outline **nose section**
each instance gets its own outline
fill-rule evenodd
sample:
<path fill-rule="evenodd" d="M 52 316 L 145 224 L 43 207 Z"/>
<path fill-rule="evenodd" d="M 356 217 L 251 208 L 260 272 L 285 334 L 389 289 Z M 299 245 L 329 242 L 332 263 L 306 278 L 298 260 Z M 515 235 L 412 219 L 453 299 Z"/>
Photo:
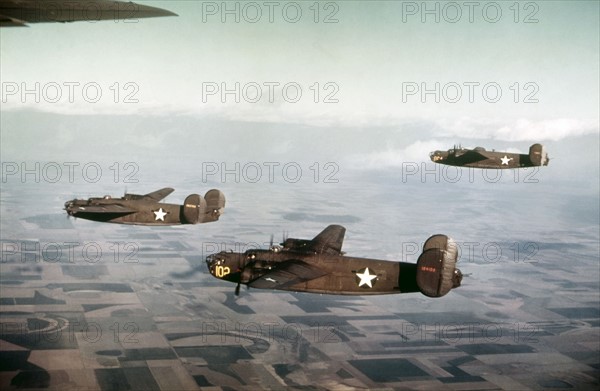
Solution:
<path fill-rule="evenodd" d="M 436 151 L 430 152 L 429 156 L 430 156 L 431 161 L 436 162 L 444 159 L 443 152 L 438 150 Z"/>
<path fill-rule="evenodd" d="M 213 274 L 214 267 L 216 262 L 216 259 L 218 254 L 211 254 L 206 257 L 206 261 L 209 271 Z"/>
<path fill-rule="evenodd" d="M 240 259 L 238 254 L 231 252 L 222 252 L 224 251 L 207 256 L 206 261 L 210 274 L 220 279 L 231 280 L 239 271 L 239 264 Z"/>
<path fill-rule="evenodd" d="M 66 202 L 65 202 L 64 206 L 64 210 L 67 211 L 68 214 L 71 215 L 73 214 L 73 200 L 71 200 Z"/>
<path fill-rule="evenodd" d="M 215 269 L 224 265 L 231 263 L 230 261 L 229 263 L 229 255 L 231 255 L 227 253 L 222 251 L 222 252 L 212 254 L 207 256 L 206 258 L 206 262 L 211 274 L 214 274 Z"/>

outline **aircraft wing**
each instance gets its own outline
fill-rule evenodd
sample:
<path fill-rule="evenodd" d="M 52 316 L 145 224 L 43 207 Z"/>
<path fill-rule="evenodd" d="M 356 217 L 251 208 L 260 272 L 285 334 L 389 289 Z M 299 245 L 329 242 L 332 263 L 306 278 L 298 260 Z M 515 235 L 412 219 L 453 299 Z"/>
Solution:
<path fill-rule="evenodd" d="M 469 150 L 459 157 L 462 159 L 471 163 L 477 162 L 489 159 L 490 157 L 487 153 L 487 151 L 477 150 Z"/>
<path fill-rule="evenodd" d="M 22 20 L 2 14 L 0 14 L 0 27 L 27 27 L 26 22 Z"/>
<path fill-rule="evenodd" d="M 77 213 L 78 212 L 93 213 L 97 213 L 102 214 L 100 213 L 121 214 L 128 214 L 137 212 L 137 210 L 130 209 L 117 204 L 112 204 L 110 205 L 100 205 L 82 206 L 78 207 Z"/>
<path fill-rule="evenodd" d="M 311 241 L 310 248 L 313 251 L 320 254 L 326 254 L 337 255 L 341 254 L 341 250 L 343 243 L 345 232 L 345 228 L 340 225 L 330 225 L 319 234 Z"/>
<path fill-rule="evenodd" d="M 176 14 L 160 8 L 142 5 L 136 3 L 110 0 L 86 0 L 81 2 L 68 0 L 0 0 L 0 27 L 25 26 L 29 23 L 40 23 L 86 21 L 93 22 L 101 20 L 112 20 L 116 22 L 127 19 L 132 20 L 143 18 L 166 16 L 176 16 Z"/>
<path fill-rule="evenodd" d="M 315 266 L 299 260 L 290 260 L 281 263 L 274 267 L 266 274 L 248 283 L 248 286 L 256 288 L 271 289 L 280 289 L 321 277 L 328 273 Z"/>
<path fill-rule="evenodd" d="M 172 188 L 164 188 L 147 194 L 143 196 L 146 200 L 147 199 L 157 202 L 163 199 L 173 192 L 175 190 Z"/>

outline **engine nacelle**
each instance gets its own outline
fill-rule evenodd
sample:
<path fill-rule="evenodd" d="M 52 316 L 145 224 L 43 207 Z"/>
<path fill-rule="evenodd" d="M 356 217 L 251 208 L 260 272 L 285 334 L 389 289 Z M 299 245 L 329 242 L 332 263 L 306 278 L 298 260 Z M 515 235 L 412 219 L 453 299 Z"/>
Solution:
<path fill-rule="evenodd" d="M 547 166 L 549 161 L 546 151 L 544 146 L 538 143 L 531 145 L 529 152 L 529 158 L 531 162 L 534 166 Z"/>
<path fill-rule="evenodd" d="M 418 259 L 416 275 L 417 285 L 420 291 L 425 295 L 431 297 L 441 297 L 448 293 L 451 289 L 460 286 L 462 275 L 459 269 L 455 268 L 458 254 L 457 245 L 453 240 L 445 235 L 435 235 L 426 240 L 424 245 L 423 252 Z"/>

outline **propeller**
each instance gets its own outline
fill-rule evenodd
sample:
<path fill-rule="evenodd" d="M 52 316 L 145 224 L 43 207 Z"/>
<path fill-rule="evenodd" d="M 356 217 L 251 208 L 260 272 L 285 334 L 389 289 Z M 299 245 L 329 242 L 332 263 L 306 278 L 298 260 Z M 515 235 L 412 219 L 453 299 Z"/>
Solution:
<path fill-rule="evenodd" d="M 237 284 L 236 283 L 235 293 L 234 291 L 235 296 L 239 296 L 240 293 L 241 283 L 246 268 L 250 264 L 255 264 L 256 260 L 252 260 L 244 263 L 240 270 L 240 278 Z M 269 249 L 273 250 L 274 248 L 274 234 L 270 235 L 269 245 Z M 287 234 L 284 230 L 283 237 L 283 241 L 284 243 L 287 239 Z M 273 251 L 277 251 L 279 250 L 275 250 Z M 249 289 L 248 285 L 247 288 Z M 283 245 L 283 243 L 280 244 Z"/>
<path fill-rule="evenodd" d="M 239 280 L 236 286 L 235 291 L 234 293 L 237 298 L 240 294 L 241 280 L 241 275 L 242 275 L 245 268 L 245 267 L 241 269 L 240 282 Z M 246 286 L 247 291 L 249 288 L 249 286 Z"/>

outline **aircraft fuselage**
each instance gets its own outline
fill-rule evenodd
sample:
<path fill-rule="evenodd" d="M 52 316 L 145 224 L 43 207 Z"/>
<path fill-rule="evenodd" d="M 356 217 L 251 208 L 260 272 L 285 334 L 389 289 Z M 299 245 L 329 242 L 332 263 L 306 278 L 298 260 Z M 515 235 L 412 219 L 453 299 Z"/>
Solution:
<path fill-rule="evenodd" d="M 323 248 L 315 245 L 307 245 L 310 241 L 292 240 L 297 247 L 291 248 L 272 246 L 269 250 L 255 249 L 240 253 L 223 251 L 208 256 L 206 260 L 210 274 L 216 278 L 238 284 L 237 293 L 241 283 L 254 288 L 328 294 L 353 295 L 372 295 L 420 292 L 431 297 L 441 297 L 460 284 L 462 277 L 460 270 L 455 267 L 457 255 L 455 243 L 444 235 L 435 235 L 425 242 L 424 249 L 416 264 L 366 258 L 350 257 L 340 253 L 297 250 L 300 248 Z"/>
<path fill-rule="evenodd" d="M 69 215 L 78 218 L 95 221 L 123 224 L 148 225 L 172 225 L 185 224 L 183 219 L 183 206 L 177 204 L 157 203 L 143 202 L 119 199 L 103 199 L 94 198 L 87 200 L 73 200 L 65 203 L 65 209 Z M 87 210 L 93 207 L 97 208 L 105 205 L 113 207 L 121 207 L 124 209 L 134 209 L 138 211 L 125 214 L 107 211 L 106 213 L 88 212 Z"/>
<path fill-rule="evenodd" d="M 215 261 L 209 264 L 209 271 L 215 277 L 235 283 L 241 282 L 242 284 L 259 279 L 270 272 L 270 268 L 281 262 L 291 259 L 309 264 L 316 264 L 326 275 L 309 280 L 278 287 L 275 289 L 303 292 L 351 295 L 382 294 L 388 294 L 419 291 L 416 282 L 416 265 L 408 263 L 334 255 L 291 253 L 286 251 L 277 253 L 269 250 L 250 250 L 237 259 L 230 257 L 231 253 L 223 252 L 213 255 Z M 261 284 L 260 288 L 268 289 L 276 286 L 279 281 L 266 277 Z M 400 283 L 404 280 L 411 283 Z"/>

